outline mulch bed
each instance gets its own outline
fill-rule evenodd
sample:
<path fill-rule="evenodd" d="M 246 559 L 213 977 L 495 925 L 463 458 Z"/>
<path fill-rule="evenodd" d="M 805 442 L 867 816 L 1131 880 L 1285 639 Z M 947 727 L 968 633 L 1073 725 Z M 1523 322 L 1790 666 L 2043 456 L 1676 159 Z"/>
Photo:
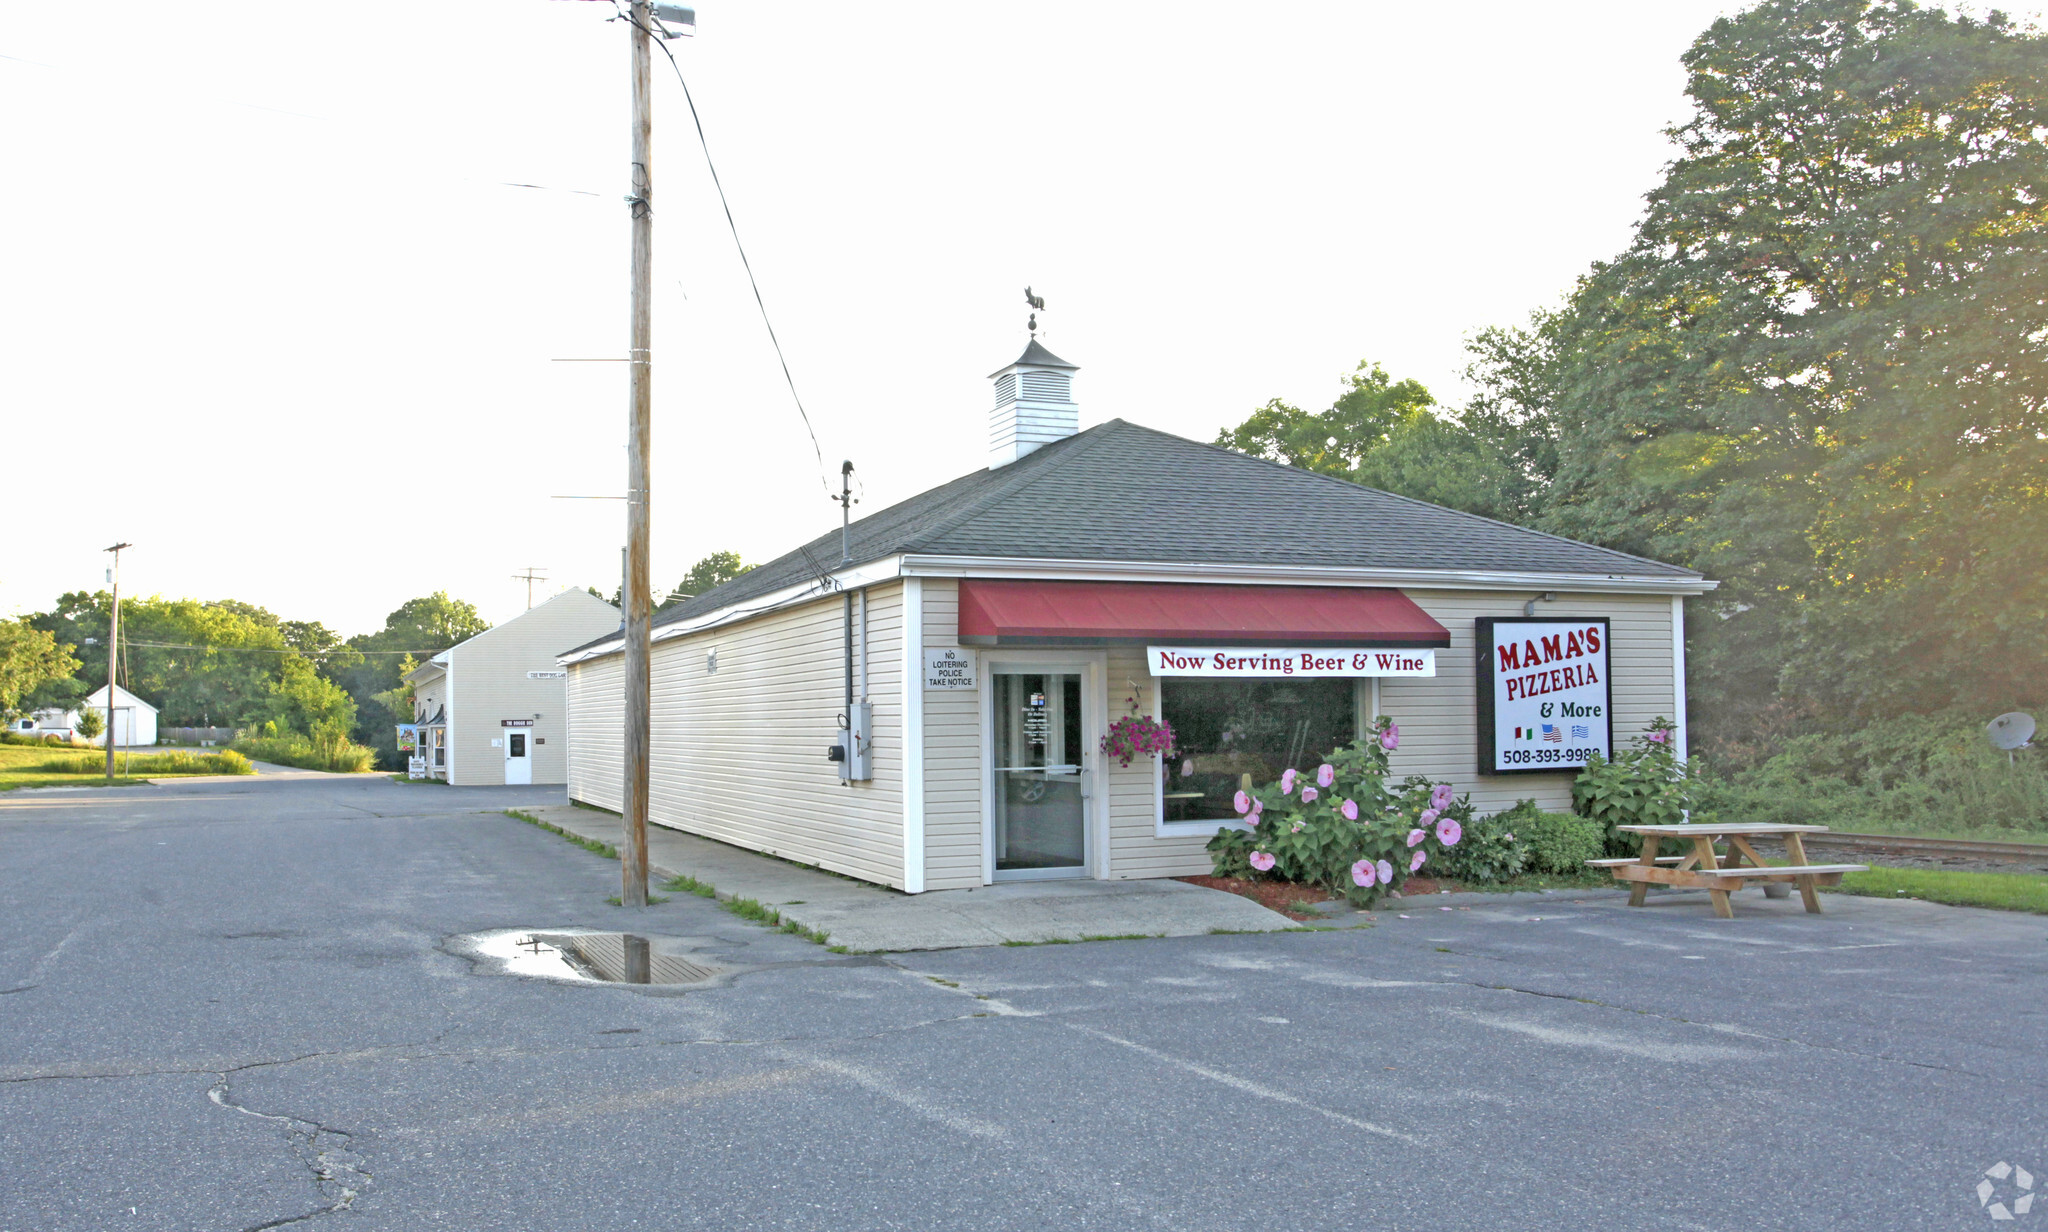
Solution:
<path fill-rule="evenodd" d="M 1331 901 L 1338 897 L 1322 889 L 1275 880 L 1231 878 L 1208 875 L 1178 877 L 1179 881 L 1243 896 L 1297 921 L 1320 920 L 1323 916 L 1305 905 Z"/>
<path fill-rule="evenodd" d="M 1323 914 L 1314 910 L 1312 905 L 1337 900 L 1340 896 L 1319 888 L 1274 880 L 1218 877 L 1210 874 L 1175 878 L 1180 881 L 1243 896 L 1297 921 L 1308 921 L 1326 918 Z M 1455 883 L 1416 875 L 1402 884 L 1401 897 L 1410 898 L 1436 894 L 1441 890 L 1461 888 Z"/>

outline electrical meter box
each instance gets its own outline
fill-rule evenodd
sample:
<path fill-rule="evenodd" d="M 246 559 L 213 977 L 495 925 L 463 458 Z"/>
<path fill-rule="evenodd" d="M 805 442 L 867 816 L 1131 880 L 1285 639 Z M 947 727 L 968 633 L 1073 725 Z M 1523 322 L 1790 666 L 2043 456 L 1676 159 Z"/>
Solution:
<path fill-rule="evenodd" d="M 873 704 L 864 701 L 854 703 L 850 712 L 851 730 L 843 727 L 840 731 L 840 748 L 845 751 L 838 761 L 842 781 L 871 781 L 873 762 L 872 742 Z"/>

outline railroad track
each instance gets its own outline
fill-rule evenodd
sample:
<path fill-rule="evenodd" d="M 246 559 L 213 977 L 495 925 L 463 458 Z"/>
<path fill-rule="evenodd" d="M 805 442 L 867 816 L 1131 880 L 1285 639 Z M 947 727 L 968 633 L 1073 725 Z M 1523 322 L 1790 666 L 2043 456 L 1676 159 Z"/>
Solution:
<path fill-rule="evenodd" d="M 1886 850 L 1935 857 L 1949 857 L 2004 862 L 2030 862 L 2048 866 L 2048 844 L 1956 840 L 1831 831 L 1804 835 L 1805 844 L 1853 848 L 1863 850 Z"/>

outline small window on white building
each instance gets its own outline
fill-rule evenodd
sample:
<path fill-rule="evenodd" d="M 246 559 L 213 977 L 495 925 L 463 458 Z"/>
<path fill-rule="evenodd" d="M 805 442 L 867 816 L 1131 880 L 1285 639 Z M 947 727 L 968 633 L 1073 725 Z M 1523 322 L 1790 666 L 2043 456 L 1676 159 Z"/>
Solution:
<path fill-rule="evenodd" d="M 1162 767 L 1162 822 L 1166 824 L 1237 821 L 1232 798 L 1247 776 L 1254 785 L 1272 782 L 1288 767 L 1309 773 L 1331 753 L 1358 738 L 1355 685 L 1351 679 L 1257 680 L 1165 678 L 1160 679 L 1161 717 L 1173 727 L 1177 751 Z"/>

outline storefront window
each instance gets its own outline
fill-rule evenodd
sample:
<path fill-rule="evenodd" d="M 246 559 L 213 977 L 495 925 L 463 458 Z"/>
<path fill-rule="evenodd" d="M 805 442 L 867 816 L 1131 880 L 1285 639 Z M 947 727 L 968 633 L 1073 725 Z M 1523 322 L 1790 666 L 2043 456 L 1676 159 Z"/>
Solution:
<path fill-rule="evenodd" d="M 1221 680 L 1194 678 L 1161 678 L 1162 717 L 1175 729 L 1176 753 L 1163 766 L 1164 822 L 1235 821 L 1232 799 L 1247 778 L 1255 784 L 1273 781 L 1287 768 L 1313 768 L 1330 752 L 1351 743 L 1358 735 L 1354 680 L 1339 678 L 1296 680 Z"/>

